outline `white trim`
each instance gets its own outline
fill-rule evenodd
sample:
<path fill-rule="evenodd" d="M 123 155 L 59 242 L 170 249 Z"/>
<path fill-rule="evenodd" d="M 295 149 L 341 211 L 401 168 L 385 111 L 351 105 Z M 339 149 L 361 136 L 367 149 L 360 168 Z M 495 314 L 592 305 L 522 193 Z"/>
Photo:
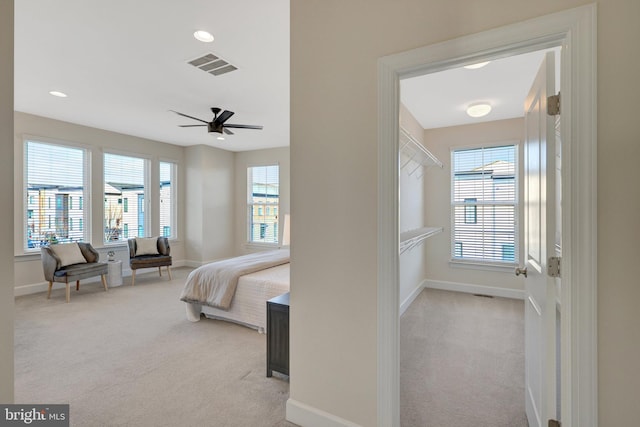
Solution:
<path fill-rule="evenodd" d="M 562 45 L 562 71 L 563 117 L 570 122 L 562 126 L 563 138 L 563 253 L 562 368 L 562 422 L 565 427 L 596 427 L 598 419 L 597 378 L 597 283 L 596 160 L 596 5 L 588 5 L 382 58 L 378 62 L 378 344 L 378 426 L 399 425 L 399 319 L 398 198 L 398 160 L 399 79 L 447 69 L 471 63 Z"/>
<path fill-rule="evenodd" d="M 525 294 L 523 290 L 504 288 L 481 285 L 446 281 L 432 280 L 427 279 L 424 283 L 425 288 L 437 289 L 451 291 L 467 293 L 480 295 L 484 295 L 514 299 L 524 300 Z"/>
<path fill-rule="evenodd" d="M 360 427 L 359 425 L 326 412 L 289 398 L 286 403 L 286 420 L 301 426 L 308 427 Z"/>
<path fill-rule="evenodd" d="M 409 307 L 422 291 L 426 286 L 427 279 L 425 279 L 415 288 L 405 300 L 401 303 L 399 311 L 399 315 L 402 316 Z"/>

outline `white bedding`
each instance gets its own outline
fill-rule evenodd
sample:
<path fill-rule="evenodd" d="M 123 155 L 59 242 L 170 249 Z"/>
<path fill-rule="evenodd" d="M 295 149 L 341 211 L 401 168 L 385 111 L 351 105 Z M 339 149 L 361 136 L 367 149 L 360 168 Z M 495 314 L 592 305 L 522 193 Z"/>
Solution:
<path fill-rule="evenodd" d="M 187 318 L 193 322 L 199 321 L 201 312 L 209 318 L 228 320 L 256 329 L 260 332 L 264 332 L 266 325 L 266 301 L 276 296 L 289 292 L 289 263 L 244 275 L 239 278 L 235 294 L 229 310 L 225 310 L 193 303 L 186 303 Z"/>

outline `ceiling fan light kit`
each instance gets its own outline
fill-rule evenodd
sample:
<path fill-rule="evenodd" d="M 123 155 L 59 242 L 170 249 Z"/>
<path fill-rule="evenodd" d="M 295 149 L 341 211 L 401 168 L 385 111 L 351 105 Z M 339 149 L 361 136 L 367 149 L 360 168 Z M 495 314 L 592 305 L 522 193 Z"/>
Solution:
<path fill-rule="evenodd" d="M 213 112 L 214 116 L 213 120 L 209 122 L 205 120 L 182 113 L 174 110 L 169 110 L 181 116 L 204 123 L 205 124 L 185 125 L 178 125 L 181 127 L 202 127 L 206 126 L 209 133 L 215 132 L 221 134 L 233 135 L 235 133 L 228 129 L 249 129 L 262 130 L 264 126 L 255 125 L 233 124 L 227 124 L 226 122 L 230 117 L 234 115 L 234 112 L 227 110 L 222 111 L 222 109 L 217 107 L 212 107 L 211 110 Z"/>

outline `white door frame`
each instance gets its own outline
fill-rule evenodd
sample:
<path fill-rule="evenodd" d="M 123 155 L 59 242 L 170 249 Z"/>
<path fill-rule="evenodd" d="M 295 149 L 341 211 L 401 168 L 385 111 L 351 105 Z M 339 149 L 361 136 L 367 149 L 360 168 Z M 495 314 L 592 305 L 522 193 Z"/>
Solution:
<path fill-rule="evenodd" d="M 378 62 L 378 384 L 378 427 L 400 426 L 399 403 L 399 179 L 398 156 L 400 79 L 554 46 L 562 45 L 561 70 L 562 110 L 562 228 L 563 232 L 561 361 L 562 369 L 562 426 L 597 427 L 597 320 L 596 183 L 596 5 L 588 5 L 382 58 Z"/>

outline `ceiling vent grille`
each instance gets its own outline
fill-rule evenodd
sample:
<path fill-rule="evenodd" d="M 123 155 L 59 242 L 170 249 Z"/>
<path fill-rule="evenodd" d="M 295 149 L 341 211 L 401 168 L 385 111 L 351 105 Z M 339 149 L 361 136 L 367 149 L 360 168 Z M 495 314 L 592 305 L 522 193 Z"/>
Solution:
<path fill-rule="evenodd" d="M 190 64 L 208 73 L 216 76 L 224 74 L 238 69 L 234 66 L 217 56 L 212 53 L 209 53 L 205 55 L 192 60 L 188 62 Z"/>

